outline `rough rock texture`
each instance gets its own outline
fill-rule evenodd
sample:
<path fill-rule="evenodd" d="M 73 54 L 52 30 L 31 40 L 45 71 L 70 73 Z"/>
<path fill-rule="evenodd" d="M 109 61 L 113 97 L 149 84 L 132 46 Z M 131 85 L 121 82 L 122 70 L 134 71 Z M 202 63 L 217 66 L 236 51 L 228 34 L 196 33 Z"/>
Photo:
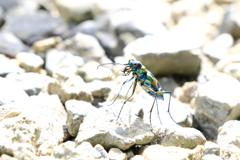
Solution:
<path fill-rule="evenodd" d="M 200 84 L 198 82 L 192 81 L 194 82 L 189 82 L 183 83 L 185 84 L 181 87 L 176 88 L 174 91 L 173 96 L 175 96 L 176 99 L 184 103 L 190 103 L 193 98 L 195 97 L 196 91 L 198 87 Z"/>
<path fill-rule="evenodd" d="M 26 49 L 26 47 L 22 41 L 12 33 L 10 32 L 0 32 L 0 52 L 12 57 L 15 57 L 19 52 L 27 50 Z"/>
<path fill-rule="evenodd" d="M 9 80 L 8 80 L 4 78 L 0 78 L 0 89 L 1 87 L 0 94 L 0 106 L 6 104 L 10 102 L 12 102 L 16 101 L 21 100 L 28 97 L 28 95 L 18 86 Z"/>
<path fill-rule="evenodd" d="M 69 132 L 71 136 L 76 137 L 78 133 L 79 127 L 82 123 L 85 117 L 96 109 L 96 108 L 89 103 L 89 102 L 73 100 L 68 100 L 65 104 L 66 110 L 68 114 L 67 119 L 67 126 L 68 132 Z"/>
<path fill-rule="evenodd" d="M 16 155 L 15 148 L 16 146 L 17 148 L 18 143 L 27 143 L 35 147 L 33 152 L 34 154 L 37 148 L 36 143 L 38 140 L 40 136 L 41 132 L 40 124 L 36 122 L 35 117 L 30 115 L 22 114 L 19 113 L 14 115 L 10 115 L 14 112 L 5 115 L 5 117 L 0 117 L 3 118 L 0 123 L 1 132 L 0 133 L 1 140 L 0 141 L 0 154 Z M 2 106 L 1 109 L 2 110 L 5 106 Z"/>
<path fill-rule="evenodd" d="M 82 57 L 86 62 L 94 60 L 98 62 L 104 57 L 105 57 L 105 52 L 95 37 L 81 33 L 78 33 L 72 37 L 65 40 L 57 45 L 57 48 L 63 50 L 68 51 L 74 54 L 75 55 Z"/>
<path fill-rule="evenodd" d="M 49 94 L 57 94 L 60 98 L 62 102 L 63 103 L 64 103 L 68 100 L 72 99 L 81 100 L 89 102 L 93 102 L 93 98 L 91 92 L 90 92 L 82 78 L 78 76 L 68 72 L 69 71 L 62 70 L 61 73 L 56 73 L 55 75 L 55 79 L 51 82 L 50 82 L 48 86 L 48 90 Z"/>
<path fill-rule="evenodd" d="M 169 105 L 169 99 L 170 98 L 169 94 L 164 94 L 164 101 L 160 100 L 157 100 L 154 106 L 151 114 L 152 118 L 151 119 L 153 128 L 157 127 L 157 128 L 161 126 L 162 125 L 177 125 L 175 122 L 182 126 L 188 127 L 193 125 L 193 117 L 191 109 L 189 107 L 177 100 L 172 97 Z M 139 106 L 135 109 L 138 109 L 138 114 L 141 109 L 143 110 L 143 118 L 144 122 L 149 124 L 150 118 L 150 112 L 149 112 L 153 104 L 154 100 L 154 98 L 149 95 L 144 91 L 142 91 L 136 98 L 136 106 Z M 170 109 L 168 113 L 168 110 L 168 106 L 170 106 Z M 172 118 L 171 118 L 169 114 L 171 114 Z"/>
<path fill-rule="evenodd" d="M 59 99 L 56 95 L 48 96 L 50 95 L 43 95 L 39 96 L 33 96 L 13 103 L 9 103 L 2 106 L 1 105 L 0 112 L 0 121 L 3 121 L 2 122 L 7 118 L 11 119 L 11 117 L 16 117 L 16 116 L 24 114 L 26 117 L 31 116 L 29 117 L 34 117 L 35 123 L 36 121 L 36 126 L 39 126 L 41 133 L 39 138 L 34 144 L 37 150 L 36 154 L 43 155 L 50 155 L 51 153 L 52 148 L 60 143 L 62 143 L 64 138 L 63 125 L 65 125 L 66 124 L 67 114 Z"/>
<path fill-rule="evenodd" d="M 197 145 L 201 145 L 205 143 L 206 139 L 205 138 L 201 132 L 193 128 L 185 128 L 178 126 L 171 126 L 169 127 L 165 127 L 161 128 L 156 137 L 156 139 L 157 143 L 163 146 L 174 146 L 183 148 L 194 149 Z"/>
<path fill-rule="evenodd" d="M 42 91 L 44 92 L 50 80 L 50 76 L 49 78 L 47 75 L 35 73 L 25 73 L 21 74 L 11 73 L 6 76 L 6 80 L 7 79 L 11 81 L 17 85 L 25 91 L 29 96 L 36 95 L 37 95 Z"/>
<path fill-rule="evenodd" d="M 109 81 L 113 73 L 112 72 L 109 68 L 104 67 L 100 67 L 98 68 L 99 65 L 101 65 L 97 62 L 95 61 L 92 61 L 88 62 L 82 67 L 78 69 L 78 74 L 87 82 L 93 82 L 91 81 L 96 80 Z"/>
<path fill-rule="evenodd" d="M 197 75 L 200 70 L 200 60 L 198 56 L 191 51 L 202 46 L 204 42 L 204 37 L 195 38 L 191 37 L 191 35 L 184 35 L 184 40 L 182 35 L 177 36 L 170 32 L 159 36 L 147 36 L 140 38 L 133 42 L 127 45 L 124 50 L 124 55 L 126 59 L 136 59 L 142 62 L 145 67 L 155 75 L 171 75 L 175 74 L 184 75 Z M 174 43 L 170 37 L 174 35 Z M 182 38 L 177 41 L 176 37 Z M 172 45 L 176 46 L 173 50 Z"/>
<path fill-rule="evenodd" d="M 176 147 L 164 147 L 160 145 L 150 145 L 152 146 L 147 146 L 143 151 L 141 155 L 145 158 L 143 159 L 152 160 L 159 160 L 159 157 L 161 157 L 161 159 L 173 159 L 190 160 L 201 160 L 201 153 L 203 149 L 203 146 L 198 146 L 194 149 L 193 150 Z"/>
<path fill-rule="evenodd" d="M 195 113 L 195 117 L 199 124 L 201 128 L 209 139 L 216 139 L 217 135 L 217 131 L 219 127 L 225 123 L 226 121 L 231 120 L 238 119 L 240 115 L 240 101 L 237 95 L 240 88 L 240 82 L 235 79 L 229 76 L 225 75 L 220 75 L 212 79 L 208 82 L 202 85 L 198 89 L 198 94 L 195 99 L 195 106 L 196 108 Z M 231 93 L 231 96 L 227 95 Z"/>
<path fill-rule="evenodd" d="M 232 120 L 227 122 L 222 126 L 220 127 L 218 131 L 218 135 L 217 142 L 220 147 L 220 156 L 225 159 L 236 159 L 240 158 L 240 147 L 239 140 L 240 142 L 239 133 L 240 131 L 239 126 L 240 122 L 236 120 Z"/>
<path fill-rule="evenodd" d="M 3 29 L 4 31 L 8 31 L 13 33 L 27 44 L 31 44 L 36 41 L 42 39 L 47 36 L 56 34 L 65 30 L 66 28 L 64 25 L 62 20 L 53 17 L 47 12 L 42 10 L 37 12 L 26 14 L 19 14 L 7 19 Z M 48 22 L 47 25 L 46 24 L 45 26 L 46 22 Z"/>
<path fill-rule="evenodd" d="M 204 149 L 202 153 L 202 157 L 206 155 L 210 155 L 215 154 L 213 155 L 219 156 L 220 154 L 220 146 L 210 141 L 207 141 L 204 145 Z"/>
<path fill-rule="evenodd" d="M 39 56 L 32 53 L 31 53 L 22 52 L 17 54 L 16 58 L 18 61 L 21 67 L 25 69 L 28 72 L 39 72 L 39 71 L 42 67 L 44 63 L 43 59 Z"/>
<path fill-rule="evenodd" d="M 117 116 L 119 112 L 119 108 L 121 107 L 121 103 L 116 103 L 116 105 L 109 106 L 105 105 L 102 107 L 92 112 L 86 116 L 83 122 L 80 126 L 78 134 L 75 140 L 76 144 L 80 144 L 85 141 L 90 142 L 93 146 L 97 144 L 101 144 L 105 149 L 115 148 L 115 147 L 120 149 L 125 150 L 129 148 L 135 144 L 145 144 L 151 141 L 153 137 L 153 133 L 150 127 L 134 114 L 131 112 L 129 113 L 130 110 L 133 109 L 129 104 L 126 104 L 118 120 L 116 120 Z"/>

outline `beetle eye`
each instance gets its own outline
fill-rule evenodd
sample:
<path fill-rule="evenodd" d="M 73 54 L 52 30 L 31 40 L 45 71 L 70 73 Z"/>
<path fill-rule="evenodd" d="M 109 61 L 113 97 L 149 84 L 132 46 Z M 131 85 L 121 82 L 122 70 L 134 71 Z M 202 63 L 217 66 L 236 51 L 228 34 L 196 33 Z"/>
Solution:
<path fill-rule="evenodd" d="M 133 63 L 133 66 L 136 67 L 139 65 L 137 63 Z"/>

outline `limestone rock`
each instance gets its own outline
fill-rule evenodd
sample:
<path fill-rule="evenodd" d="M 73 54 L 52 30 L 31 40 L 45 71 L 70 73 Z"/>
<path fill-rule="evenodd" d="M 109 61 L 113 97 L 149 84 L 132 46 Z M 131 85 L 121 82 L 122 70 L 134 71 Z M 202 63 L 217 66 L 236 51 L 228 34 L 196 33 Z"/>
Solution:
<path fill-rule="evenodd" d="M 43 59 L 39 56 L 32 53 L 31 53 L 22 52 L 17 54 L 16 58 L 19 62 L 20 66 L 24 68 L 27 72 L 39 72 L 39 71 L 42 67 L 44 63 Z"/>
<path fill-rule="evenodd" d="M 238 91 L 240 88 L 240 82 L 235 79 L 229 76 L 222 74 L 212 79 L 208 82 L 198 87 L 198 93 L 195 99 L 195 117 L 199 124 L 206 137 L 212 139 L 216 139 L 217 135 L 217 131 L 219 127 L 225 123 L 226 121 L 231 120 L 237 119 L 240 115 L 240 102 L 238 96 Z M 228 93 L 231 93 L 231 96 L 228 96 Z"/>
<path fill-rule="evenodd" d="M 200 70 L 200 60 L 198 56 L 192 52 L 194 51 L 192 50 L 200 48 L 203 45 L 205 40 L 203 36 L 196 37 L 189 34 L 185 35 L 180 31 L 170 31 L 165 33 L 160 36 L 154 35 L 156 36 L 147 36 L 138 39 L 134 41 L 127 45 L 124 49 L 124 57 L 127 59 L 136 59 L 142 62 L 143 65 L 156 76 L 159 75 L 171 75 L 175 74 L 182 75 L 198 75 Z M 174 41 L 171 40 L 174 39 Z"/>
<path fill-rule="evenodd" d="M 78 74 L 87 82 L 92 82 L 94 80 L 98 80 L 109 81 L 111 76 L 112 76 L 112 72 L 109 68 L 103 67 L 99 67 L 98 69 L 99 64 L 100 65 L 98 62 L 94 61 L 91 61 L 89 62 L 88 62 L 82 67 L 78 69 Z"/>
<path fill-rule="evenodd" d="M 0 121 L 4 122 L 7 117 L 10 120 L 16 117 L 21 117 L 22 114 L 26 115 L 26 117 L 31 116 L 29 117 L 34 117 L 35 122 L 35 126 L 39 126 L 41 132 L 40 136 L 37 141 L 33 144 L 36 148 L 36 153 L 39 155 L 47 155 L 51 154 L 52 148 L 60 143 L 62 143 L 64 138 L 63 127 L 66 124 L 67 114 L 59 99 L 56 95 L 53 96 L 45 95 L 37 96 L 32 96 L 26 99 L 12 103 L 4 104 L 6 105 L 1 106 L 0 111 Z"/>
<path fill-rule="evenodd" d="M 1 87 L 0 94 L 0 106 L 8 103 L 24 99 L 28 97 L 28 95 L 18 86 L 9 80 L 4 78 L 0 78 L 0 89 Z"/>
<path fill-rule="evenodd" d="M 161 128 L 158 134 L 156 139 L 157 143 L 163 146 L 174 146 L 183 148 L 194 149 L 197 145 L 201 145 L 205 143 L 206 139 L 202 134 L 201 132 L 193 128 L 189 128 L 177 126 L 171 126 L 169 127 L 165 127 Z"/>
<path fill-rule="evenodd" d="M 95 37 L 81 33 L 77 33 L 76 35 L 65 40 L 57 45 L 57 49 L 64 50 L 70 52 L 75 55 L 82 57 L 86 62 L 94 60 L 98 62 L 104 57 L 105 57 L 105 52 Z"/>
<path fill-rule="evenodd" d="M 194 149 L 193 150 L 176 147 L 164 147 L 160 145 L 150 145 L 152 146 L 147 146 L 143 151 L 141 155 L 146 159 L 157 160 L 161 157 L 161 159 L 176 159 L 197 160 L 201 160 L 201 153 L 203 149 L 203 146 L 198 146 Z"/>
<path fill-rule="evenodd" d="M 81 77 L 78 76 L 68 72 L 68 70 L 60 70 L 60 72 L 55 74 L 55 79 L 51 82 L 49 83 L 48 88 L 48 93 L 51 94 L 57 94 L 60 98 L 62 102 L 63 103 L 64 103 L 68 100 L 72 99 L 81 100 L 89 102 L 93 102 L 93 97 L 87 86 Z"/>
<path fill-rule="evenodd" d="M 56 0 L 54 2 L 58 9 L 61 15 L 66 21 L 71 22 L 77 22 L 77 23 L 81 22 L 85 20 L 91 19 L 93 18 L 91 6 L 91 1 L 77 0 L 69 0 L 71 1 L 65 0 Z"/>
<path fill-rule="evenodd" d="M 138 117 L 133 113 L 134 108 L 129 105 L 129 103 L 126 104 L 118 120 L 116 121 L 117 116 L 119 112 L 120 106 L 121 108 L 121 103 L 117 103 L 111 106 L 107 106 L 105 102 L 102 107 L 88 114 L 85 118 L 83 122 L 80 126 L 78 134 L 75 140 L 76 144 L 78 145 L 85 141 L 89 142 L 93 145 L 100 144 L 106 149 L 114 148 L 118 148 L 122 150 L 126 150 L 135 144 L 145 144 L 150 142 L 153 137 L 153 134 L 150 127 L 145 123 Z"/>
<path fill-rule="evenodd" d="M 11 73 L 6 76 L 6 79 L 8 79 L 17 85 L 21 88 L 30 96 L 34 95 L 38 95 L 41 91 L 45 91 L 44 90 L 48 84 L 49 80 L 50 82 L 50 77 L 47 76 L 42 74 L 34 73 L 25 73 L 21 74 Z"/>
<path fill-rule="evenodd" d="M 239 127 L 240 122 L 236 120 L 232 120 L 225 123 L 219 128 L 218 133 L 217 143 L 220 147 L 220 156 L 226 159 L 234 159 L 234 156 L 237 160 L 240 156 L 239 151 L 240 151 L 239 144 Z"/>
<path fill-rule="evenodd" d="M 96 108 L 89 103 L 89 102 L 73 100 L 68 100 L 65 104 L 66 110 L 68 114 L 67 119 L 67 126 L 68 132 L 69 132 L 71 136 L 76 137 L 78 133 L 79 127 L 83 121 L 85 117 L 96 109 Z"/>
<path fill-rule="evenodd" d="M 18 60 L 12 59 L 12 60 L 8 58 L 4 55 L 0 55 L 0 75 L 1 77 L 5 77 L 7 74 L 12 73 L 21 73 L 25 72 L 25 70 L 19 67 L 19 65 L 17 61 Z"/>
<path fill-rule="evenodd" d="M 219 156 L 220 154 L 220 146 L 210 141 L 207 141 L 204 145 L 204 149 L 202 153 L 202 157 L 204 157 L 206 155 L 212 155 L 215 154 L 213 155 Z"/>
<path fill-rule="evenodd" d="M 59 43 L 62 41 L 62 38 L 58 36 L 54 37 L 52 37 L 45 39 L 37 41 L 33 43 L 32 47 L 36 54 L 37 53 L 43 53 L 47 51 L 48 49 L 53 48 Z"/>
<path fill-rule="evenodd" d="M 27 50 L 26 49 L 26 47 L 22 41 L 12 33 L 10 32 L 1 32 L 0 35 L 0 49 L 1 53 L 3 53 L 12 57 L 15 57 L 19 52 Z"/>
<path fill-rule="evenodd" d="M 110 160 L 127 160 L 127 156 L 125 152 L 124 154 L 120 149 L 116 148 L 111 148 L 109 151 L 109 156 Z"/>

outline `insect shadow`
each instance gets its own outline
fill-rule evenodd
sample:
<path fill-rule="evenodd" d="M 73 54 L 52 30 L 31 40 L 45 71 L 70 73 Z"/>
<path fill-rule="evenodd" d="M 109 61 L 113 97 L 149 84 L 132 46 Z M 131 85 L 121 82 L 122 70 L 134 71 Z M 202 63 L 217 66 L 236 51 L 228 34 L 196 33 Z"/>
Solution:
<path fill-rule="evenodd" d="M 116 120 L 118 120 L 124 106 L 129 99 L 134 95 L 137 84 L 138 82 L 145 92 L 154 98 L 154 100 L 151 108 L 149 112 L 150 112 L 150 116 L 149 119 L 151 128 L 152 126 L 151 118 L 152 114 L 152 112 L 155 102 L 157 106 L 157 109 L 158 115 L 161 125 L 162 123 L 159 115 L 157 99 L 164 100 L 164 94 L 169 94 L 170 96 L 169 98 L 168 109 L 167 111 L 172 120 L 177 124 L 177 122 L 175 121 L 170 113 L 170 111 L 171 91 L 165 91 L 162 89 L 160 84 L 151 72 L 148 70 L 146 68 L 141 62 L 133 59 L 130 59 L 127 64 L 113 63 L 108 63 L 102 64 L 97 67 L 98 68 L 101 66 L 110 64 L 117 65 L 122 65 L 126 66 L 124 68 L 119 71 L 123 72 L 122 76 L 127 76 L 131 73 L 132 73 L 132 77 L 123 82 L 119 92 L 114 100 L 110 105 L 114 104 L 114 103 L 117 99 L 124 85 L 129 82 L 133 80 L 134 80 L 127 93 L 127 95 L 129 91 L 133 84 L 133 88 L 132 93 L 129 97 L 125 99 Z"/>

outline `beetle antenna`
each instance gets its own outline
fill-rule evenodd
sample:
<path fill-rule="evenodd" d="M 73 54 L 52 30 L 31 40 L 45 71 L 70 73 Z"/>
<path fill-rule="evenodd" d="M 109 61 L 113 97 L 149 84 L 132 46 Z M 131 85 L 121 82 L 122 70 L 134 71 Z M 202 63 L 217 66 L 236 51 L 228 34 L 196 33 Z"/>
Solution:
<path fill-rule="evenodd" d="M 114 72 L 110 78 L 110 82 L 112 79 L 113 75 L 114 75 L 118 72 L 123 70 L 125 68 L 123 68 L 119 70 L 115 72 Z"/>
<path fill-rule="evenodd" d="M 100 64 L 97 68 L 97 69 L 101 66 L 110 64 L 117 65 L 128 65 L 126 64 L 114 63 L 107 63 L 103 64 Z"/>

